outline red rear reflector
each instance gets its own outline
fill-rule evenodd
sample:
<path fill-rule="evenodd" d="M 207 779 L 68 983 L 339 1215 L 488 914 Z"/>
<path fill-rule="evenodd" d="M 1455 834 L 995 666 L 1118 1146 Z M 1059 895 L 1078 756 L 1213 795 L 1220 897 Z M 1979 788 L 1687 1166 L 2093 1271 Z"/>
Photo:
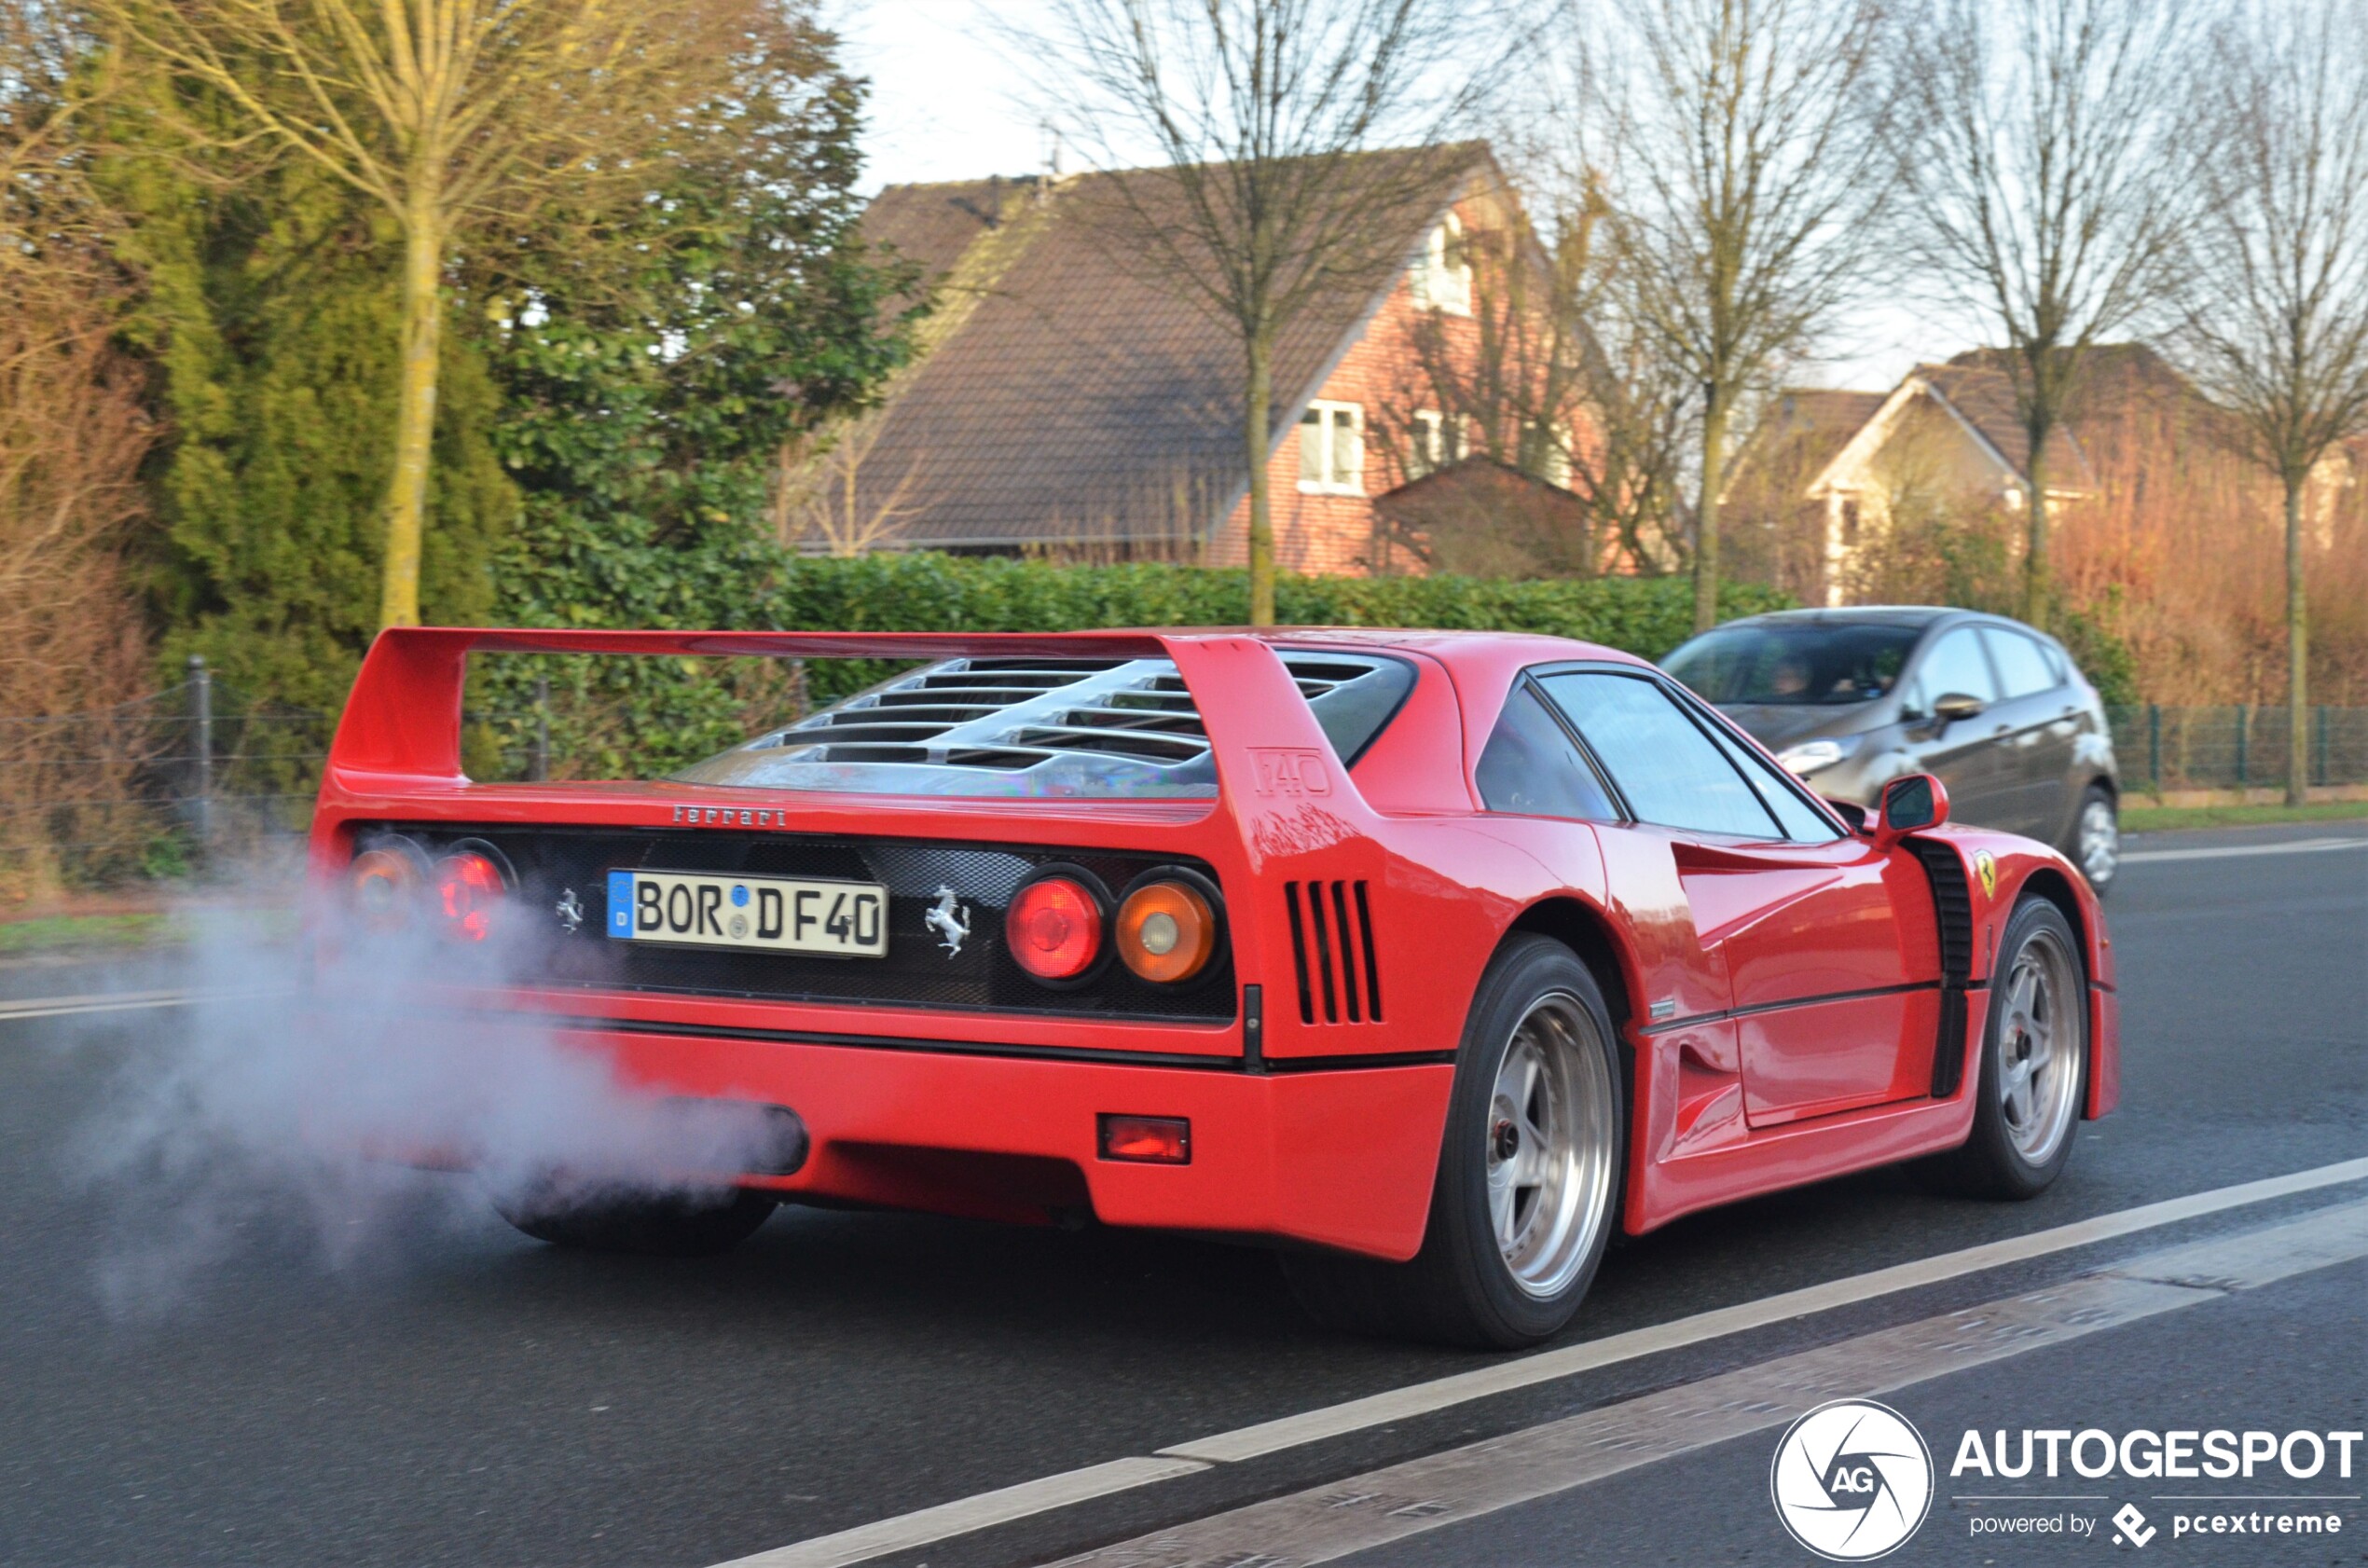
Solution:
<path fill-rule="evenodd" d="M 1099 1154 L 1105 1160 L 1178 1164 L 1189 1164 L 1191 1155 L 1190 1126 L 1188 1119 L 1105 1114 L 1099 1116 Z"/>

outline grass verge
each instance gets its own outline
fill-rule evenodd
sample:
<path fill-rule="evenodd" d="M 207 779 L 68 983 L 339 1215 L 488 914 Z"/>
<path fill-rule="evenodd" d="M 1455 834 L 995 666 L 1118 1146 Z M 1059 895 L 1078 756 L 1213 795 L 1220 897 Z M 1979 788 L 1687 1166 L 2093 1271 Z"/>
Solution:
<path fill-rule="evenodd" d="M 2123 806 L 2119 823 L 2126 832 L 2346 820 L 2368 818 L 2368 801 L 2333 801 L 2296 805 L 2234 805 L 2185 807 Z"/>

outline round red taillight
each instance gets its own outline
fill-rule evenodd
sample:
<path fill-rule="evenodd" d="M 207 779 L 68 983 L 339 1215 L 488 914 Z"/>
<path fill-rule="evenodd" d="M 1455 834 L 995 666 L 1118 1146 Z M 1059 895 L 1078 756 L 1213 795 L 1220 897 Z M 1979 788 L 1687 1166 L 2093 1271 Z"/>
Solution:
<path fill-rule="evenodd" d="M 482 942 L 489 933 L 492 915 L 505 888 L 501 871 L 488 856 L 472 851 L 464 851 L 447 856 L 436 863 L 434 887 L 438 906 L 445 918 L 445 933 L 453 940 Z"/>
<path fill-rule="evenodd" d="M 419 860 L 401 850 L 381 847 L 365 850 L 355 858 L 349 873 L 349 893 L 357 917 L 365 928 L 383 932 L 400 929 L 409 922 L 422 878 Z"/>
<path fill-rule="evenodd" d="M 1091 968 L 1102 952 L 1103 916 L 1095 896 L 1079 881 L 1064 876 L 1050 876 L 1029 884 L 1019 892 L 1006 914 L 1006 942 L 1015 960 L 1030 974 L 1041 980 L 1057 981 L 1073 979 Z"/>

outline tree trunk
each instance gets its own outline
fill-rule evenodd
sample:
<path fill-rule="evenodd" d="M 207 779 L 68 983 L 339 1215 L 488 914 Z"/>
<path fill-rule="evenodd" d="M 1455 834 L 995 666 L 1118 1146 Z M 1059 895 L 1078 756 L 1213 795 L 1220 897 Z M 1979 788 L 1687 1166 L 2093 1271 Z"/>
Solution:
<path fill-rule="evenodd" d="M 2048 557 L 2050 523 L 2042 447 L 2044 432 L 2033 436 L 2028 466 L 2029 486 L 2027 495 L 2029 512 L 2020 610 L 2020 617 L 2026 624 L 2044 628 L 2047 621 L 2049 564 Z"/>
<path fill-rule="evenodd" d="M 420 620 L 419 588 L 424 517 L 435 414 L 441 320 L 442 227 L 429 200 L 415 199 L 406 216 L 402 289 L 403 342 L 394 458 L 389 493 L 380 619 L 381 626 L 417 626 Z"/>
<path fill-rule="evenodd" d="M 1251 626 L 1267 626 L 1275 623 L 1275 575 L 1270 484 L 1273 344 L 1267 337 L 1255 333 L 1246 340 L 1247 392 L 1244 436 L 1249 473 L 1249 506 L 1247 553 L 1250 596 L 1249 618 Z"/>
<path fill-rule="evenodd" d="M 1709 630 L 1718 623 L 1720 502 L 1719 489 L 1724 464 L 1728 410 L 1724 392 L 1714 383 L 1706 386 L 1702 433 L 1702 465 L 1698 509 L 1694 565 L 1694 628 L 1697 633 Z"/>
<path fill-rule="evenodd" d="M 2285 530 L 2287 581 L 2286 618 L 2289 663 L 2289 757 L 2285 798 L 2291 805 L 2306 802 L 2308 778 L 2307 625 L 2302 526 L 2302 504 L 2306 475 L 2288 478 L 2285 489 Z"/>

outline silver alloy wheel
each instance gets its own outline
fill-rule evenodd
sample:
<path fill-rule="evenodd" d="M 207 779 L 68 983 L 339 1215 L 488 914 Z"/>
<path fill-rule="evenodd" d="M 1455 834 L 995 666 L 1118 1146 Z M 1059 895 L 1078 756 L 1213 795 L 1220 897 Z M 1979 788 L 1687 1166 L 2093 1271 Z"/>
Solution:
<path fill-rule="evenodd" d="M 2017 953 L 1995 1002 L 2003 1011 L 1997 1035 L 1999 1100 L 2007 1135 L 2023 1160 L 2042 1167 L 2054 1157 L 2076 1117 L 2084 1033 L 2079 1013 L 2083 999 L 2072 954 L 2057 932 L 2044 928 L 2033 931 Z"/>
<path fill-rule="evenodd" d="M 1497 1069 L 1486 1128 L 1486 1173 L 1491 1217 L 1501 1256 L 1517 1286 L 1535 1299 L 1551 1299 L 1565 1291 L 1586 1264 L 1607 1220 L 1614 1186 L 1617 1100 L 1602 1042 L 1587 1009 L 1569 992 L 1555 991 L 1539 997 L 1512 1032 Z"/>
<path fill-rule="evenodd" d="M 2083 806 L 2078 824 L 2076 844 L 2081 868 L 2092 886 L 2100 887 L 2112 878 L 2117 867 L 2119 849 L 2117 817 L 2111 801 L 2093 798 Z"/>

